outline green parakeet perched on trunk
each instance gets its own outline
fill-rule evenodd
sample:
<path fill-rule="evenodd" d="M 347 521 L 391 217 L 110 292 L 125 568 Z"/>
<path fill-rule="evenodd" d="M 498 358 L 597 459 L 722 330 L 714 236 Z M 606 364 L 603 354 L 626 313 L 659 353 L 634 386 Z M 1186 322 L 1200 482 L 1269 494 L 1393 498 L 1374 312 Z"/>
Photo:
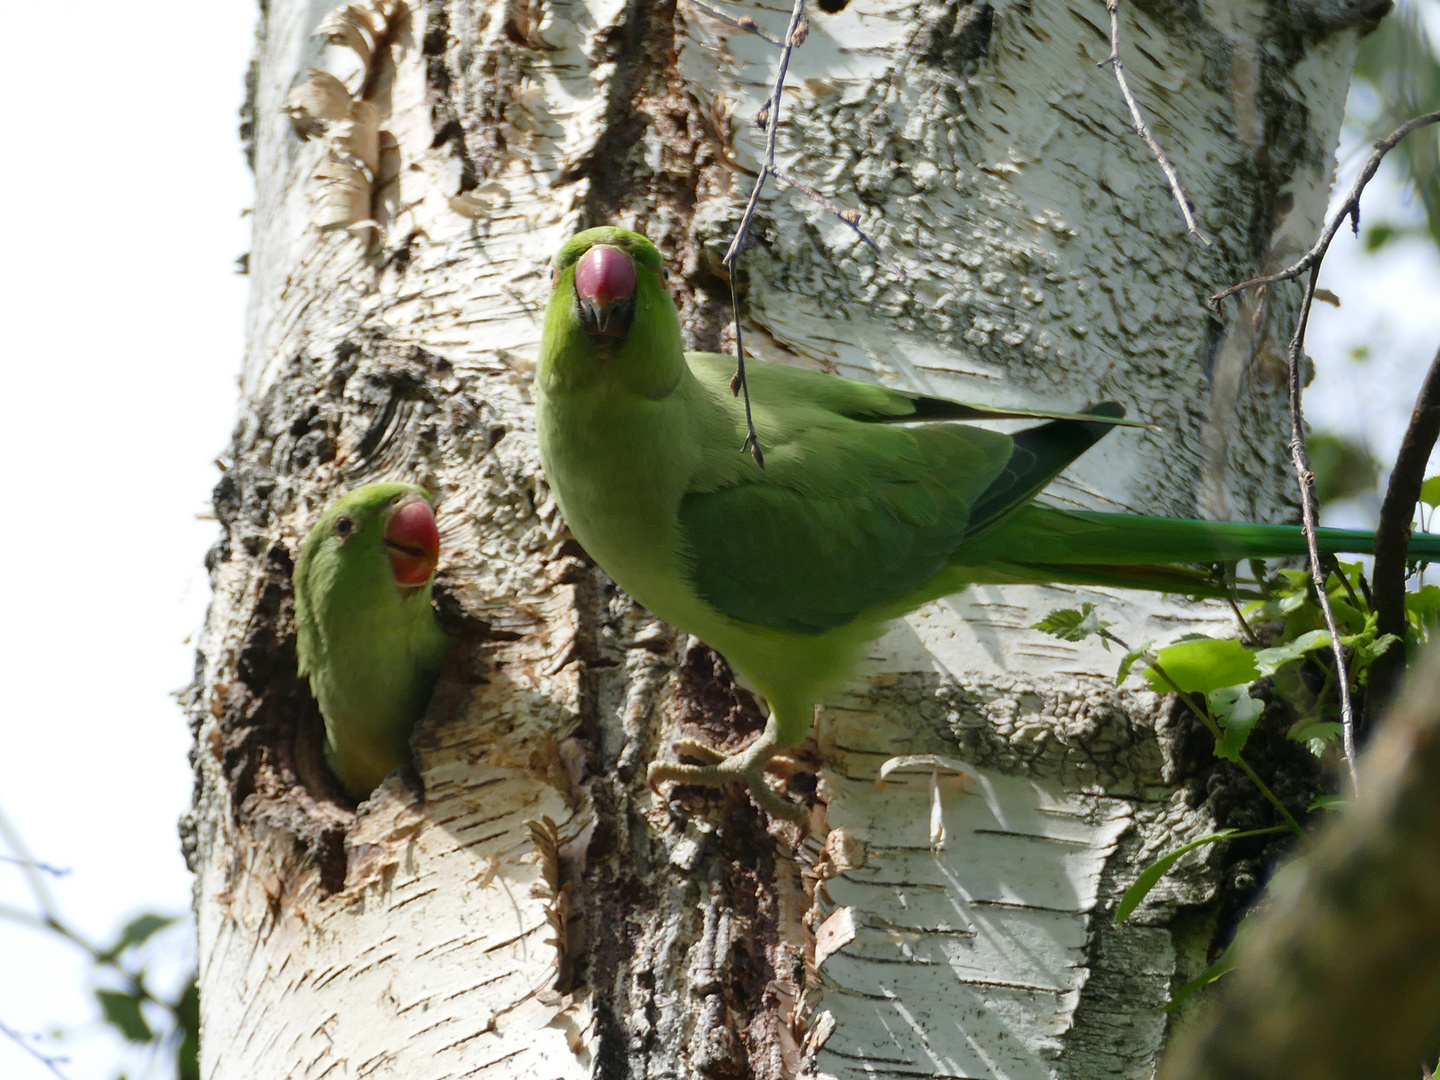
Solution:
<path fill-rule="evenodd" d="M 295 567 L 294 582 L 299 672 L 307 676 L 324 720 L 327 761 L 347 792 L 357 800 L 366 797 L 391 771 L 410 761 L 409 736 L 428 702 L 448 644 L 431 607 L 432 580 L 439 554 L 439 534 L 427 491 L 413 484 L 379 483 L 349 492 L 330 506 L 313 527 Z"/>
<path fill-rule="evenodd" d="M 792 817 L 798 809 L 765 784 L 762 769 L 779 748 L 804 741 L 817 700 L 847 677 L 887 621 L 973 583 L 1078 583 L 1214 594 L 1214 579 L 1186 564 L 1301 555 L 1305 542 L 1298 527 L 1063 511 L 1033 500 L 1067 465 L 1123 420 L 1123 407 L 1105 402 L 1077 414 L 988 408 L 902 392 L 754 359 L 746 367 L 765 467 L 740 451 L 746 435 L 744 408 L 731 389 L 732 358 L 683 352 L 677 313 L 663 280 L 661 255 L 643 236 L 623 229 L 598 227 L 575 236 L 557 255 L 535 382 L 538 437 L 545 474 L 572 533 L 599 565 L 641 605 L 714 648 L 764 695 L 770 711 L 766 729 L 750 747 L 708 765 L 651 764 L 649 780 L 714 785 L 743 778 L 761 806 Z M 1320 530 L 1321 550 L 1363 552 L 1373 548 L 1372 533 Z M 962 421 L 1029 417 L 1049 421 L 1012 435 L 968 425 Z M 1416 536 L 1410 550 L 1417 558 L 1440 555 L 1440 537 Z"/>

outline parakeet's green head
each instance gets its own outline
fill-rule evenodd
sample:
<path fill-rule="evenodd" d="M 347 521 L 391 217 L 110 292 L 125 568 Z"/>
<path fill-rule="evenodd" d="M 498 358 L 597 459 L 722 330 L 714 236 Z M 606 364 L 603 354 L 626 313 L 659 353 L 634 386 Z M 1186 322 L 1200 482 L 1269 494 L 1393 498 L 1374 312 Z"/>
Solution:
<path fill-rule="evenodd" d="M 427 491 L 415 484 L 381 483 L 368 485 L 343 495 L 325 511 L 312 529 L 295 569 L 297 620 L 323 617 L 319 610 L 332 598 L 387 588 L 404 597 L 418 592 L 431 581 L 439 556 L 439 533 Z"/>
<path fill-rule="evenodd" d="M 615 227 L 599 227 L 581 233 L 562 246 L 555 259 L 537 379 L 547 389 L 561 386 L 576 390 L 600 383 L 611 383 L 650 398 L 662 397 L 674 389 L 684 365 L 678 317 L 664 281 L 663 261 L 658 251 L 642 234 Z"/>

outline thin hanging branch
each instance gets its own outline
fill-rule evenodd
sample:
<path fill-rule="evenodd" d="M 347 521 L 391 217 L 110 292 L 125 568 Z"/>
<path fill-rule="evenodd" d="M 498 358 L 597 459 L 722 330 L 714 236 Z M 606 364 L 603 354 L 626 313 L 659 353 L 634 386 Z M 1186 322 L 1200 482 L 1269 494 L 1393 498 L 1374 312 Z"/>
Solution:
<path fill-rule="evenodd" d="M 702 0 L 690 0 L 691 5 L 699 10 L 738 29 L 752 33 L 775 46 L 783 48 L 784 43 L 762 31 L 755 20 L 749 16 L 737 17 L 730 15 L 721 9 Z"/>
<path fill-rule="evenodd" d="M 1377 635 L 1394 634 L 1403 640 L 1407 626 L 1404 599 L 1408 549 L 1411 529 L 1429 459 L 1440 435 L 1440 349 L 1436 352 L 1418 396 L 1387 487 L 1376 532 L 1373 584 L 1373 608 L 1377 616 Z M 1372 726 L 1381 709 L 1393 698 L 1404 671 L 1404 648 L 1394 646 L 1376 658 L 1370 669 L 1365 712 L 1366 726 Z"/>
<path fill-rule="evenodd" d="M 1346 217 L 1358 236 L 1361 195 L 1386 155 L 1409 133 L 1440 121 L 1440 110 L 1411 119 L 1377 143 L 1342 205 L 1309 252 L 1285 270 L 1232 285 L 1208 298 L 1219 313 L 1223 300 L 1240 291 L 1294 279 L 1309 272 L 1296 326 L 1288 347 L 1288 389 L 1291 430 L 1290 450 L 1300 489 L 1303 527 L 1316 594 L 1333 644 L 1340 695 L 1342 732 L 1345 761 L 1353 786 L 1356 782 L 1354 716 L 1340 635 L 1326 587 L 1326 574 L 1321 561 L 1316 537 L 1317 515 L 1313 487 L 1313 477 L 1305 442 L 1302 397 L 1301 363 L 1305 335 L 1325 254 Z"/>
<path fill-rule="evenodd" d="M 1281 271 L 1235 284 L 1209 297 L 1209 301 L 1219 313 L 1223 300 L 1238 292 L 1296 278 L 1322 261 L 1341 225 L 1347 217 L 1351 219 L 1354 233 L 1358 235 L 1360 220 L 1360 199 L 1364 190 L 1375 174 L 1384 158 L 1402 139 L 1414 131 L 1440 121 L 1440 110 L 1413 118 L 1374 144 L 1374 150 L 1362 169 L 1344 203 L 1311 249 L 1295 263 Z"/>
<path fill-rule="evenodd" d="M 1289 343 L 1287 364 L 1289 408 L 1291 427 L 1290 452 L 1300 489 L 1303 530 L 1307 545 L 1311 573 L 1334 653 L 1340 700 L 1343 752 L 1352 787 L 1358 792 L 1353 710 L 1347 668 L 1340 634 L 1327 589 L 1328 572 L 1319 552 L 1317 536 L 1318 516 L 1313 487 L 1314 477 L 1306 448 L 1302 401 L 1303 381 L 1301 372 L 1304 340 L 1321 266 L 1318 260 L 1311 269 L 1295 330 Z"/>
<path fill-rule="evenodd" d="M 1182 184 L 1177 170 L 1167 157 L 1150 130 L 1138 103 L 1128 84 L 1120 54 L 1119 0 L 1105 0 L 1110 20 L 1111 53 L 1096 66 L 1111 66 L 1122 95 L 1130 112 L 1136 132 L 1148 146 L 1160 167 L 1182 216 L 1188 237 L 1206 247 L 1210 243 L 1200 230 L 1195 216 L 1193 203 Z"/>
<path fill-rule="evenodd" d="M 32 1040 L 39 1036 L 28 1036 L 11 1028 L 0 1020 L 0 1034 L 9 1039 L 38 1062 L 60 1080 L 69 1080 L 66 1074 L 58 1067 L 62 1064 L 69 1064 L 69 1056 L 51 1055 L 46 1054 L 32 1044 Z"/>
<path fill-rule="evenodd" d="M 794 188 L 832 214 L 854 232 L 889 270 L 903 281 L 909 280 L 902 267 L 884 254 L 874 240 L 859 224 L 859 211 L 841 207 L 812 187 L 793 178 L 779 170 L 775 161 L 782 96 L 791 55 L 808 38 L 809 24 L 805 12 L 805 0 L 795 0 L 783 42 L 765 34 L 752 18 L 731 16 L 703 0 L 689 0 L 697 9 L 737 28 L 754 34 L 781 49 L 776 75 L 768 98 L 754 118 L 765 129 L 765 147 L 761 165 L 741 220 L 722 260 L 729 273 L 735 322 L 737 370 L 731 384 L 734 395 L 744 394 L 747 432 L 741 452 L 750 451 L 760 469 L 764 467 L 764 455 L 753 422 L 741 337 L 737 285 L 739 258 L 766 183 L 773 177 Z"/>

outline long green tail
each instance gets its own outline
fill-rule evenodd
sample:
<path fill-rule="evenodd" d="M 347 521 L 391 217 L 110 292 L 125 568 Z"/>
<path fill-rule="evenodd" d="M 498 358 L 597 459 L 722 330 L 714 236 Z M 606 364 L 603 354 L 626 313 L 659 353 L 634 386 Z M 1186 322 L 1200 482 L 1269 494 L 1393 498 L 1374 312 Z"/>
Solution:
<path fill-rule="evenodd" d="M 956 571 L 973 570 L 972 580 L 1054 582 L 1109 585 L 1198 594 L 1222 594 L 1225 590 L 1209 576 L 1186 565 L 1303 556 L 1308 552 L 1302 529 L 1295 525 L 1219 522 L 1137 515 L 1066 511 L 1033 503 L 999 526 L 963 546 L 951 559 Z M 1322 554 L 1372 554 L 1376 535 L 1369 530 L 1317 529 L 1317 544 Z M 1408 554 L 1412 560 L 1440 560 L 1440 535 L 1418 533 L 1411 536 Z"/>

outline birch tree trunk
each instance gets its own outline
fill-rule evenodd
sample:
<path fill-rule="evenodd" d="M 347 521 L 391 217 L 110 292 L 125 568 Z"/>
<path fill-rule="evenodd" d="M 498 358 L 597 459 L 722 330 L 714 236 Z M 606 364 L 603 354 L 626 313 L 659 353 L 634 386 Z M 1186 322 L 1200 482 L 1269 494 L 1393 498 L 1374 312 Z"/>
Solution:
<path fill-rule="evenodd" d="M 753 116 L 774 77 L 779 53 L 764 41 L 674 0 L 374 0 L 335 11 L 305 0 L 263 3 L 249 120 L 257 185 L 249 339 L 234 446 L 215 500 L 223 531 L 210 560 L 214 597 L 195 689 L 197 795 L 192 824 L 206 1078 L 301 1077 L 1147 1077 L 1168 1037 L 1164 1000 L 1196 971 L 1256 874 L 1259 848 L 1183 867 L 1122 927 L 1108 917 L 1120 893 L 1160 849 L 1217 827 L 1270 822 L 1263 804 L 1157 694 L 1112 684 L 1118 656 L 1026 629 L 1048 610 L 1090 600 L 1128 641 L 1233 630 L 1224 608 L 1093 589 L 979 588 L 917 611 L 878 642 L 860 677 L 822 710 L 791 787 L 811 803 L 808 833 L 765 819 L 740 792 L 652 797 L 643 767 L 681 734 L 738 743 L 761 726 L 761 712 L 712 653 L 637 609 L 569 540 L 537 464 L 529 388 L 553 251 L 578 228 L 613 222 L 641 228 L 664 250 L 692 348 L 727 345 L 728 293 L 720 263 L 760 163 Z M 789 69 L 778 164 L 849 208 L 910 279 L 892 277 L 844 225 L 788 187 L 770 186 L 742 263 L 746 345 L 763 357 L 963 399 L 1069 408 L 1113 398 L 1154 427 L 1111 434 L 1052 490 L 1063 505 L 1280 520 L 1292 518 L 1281 342 L 1290 330 L 1290 296 L 1271 292 L 1243 298 L 1221 323 L 1202 302 L 1217 287 L 1281 266 L 1308 245 L 1321 221 L 1362 11 L 1342 4 L 1138 1 L 1123 10 L 1124 57 L 1133 86 L 1192 195 L 1209 247 L 1188 243 L 1159 169 L 1133 131 L 1109 68 L 1108 15 L 1100 0 L 823 0 Z M 444 545 L 436 595 L 455 646 L 415 743 L 416 761 L 355 810 L 336 795 L 319 763 L 317 711 L 295 669 L 290 570 L 309 523 L 340 490 L 383 477 L 421 481 L 437 495 Z M 1293 808 L 1314 781 L 1281 737 L 1256 735 L 1258 767 Z M 876 782 L 881 763 L 904 754 L 936 755 L 931 763 Z M 778 36 L 789 7 L 735 8 Z"/>

